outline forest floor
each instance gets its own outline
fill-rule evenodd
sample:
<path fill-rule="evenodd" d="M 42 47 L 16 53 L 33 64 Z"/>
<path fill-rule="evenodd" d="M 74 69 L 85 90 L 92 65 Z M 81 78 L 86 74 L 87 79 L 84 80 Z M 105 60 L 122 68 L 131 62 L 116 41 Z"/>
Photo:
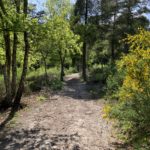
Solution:
<path fill-rule="evenodd" d="M 103 108 L 104 104 L 103 100 L 92 99 L 90 93 L 87 89 L 88 85 L 83 82 L 79 80 L 79 74 L 73 74 L 65 77 L 65 85 L 62 91 L 52 96 L 49 94 L 43 102 L 36 100 L 39 96 L 39 94 L 32 95 L 22 99 L 28 103 L 33 103 L 28 107 L 19 111 L 15 117 L 10 122 L 7 126 L 0 131 L 0 150 L 120 150 L 128 148 L 122 148 L 122 144 L 117 141 L 114 137 L 114 132 L 111 123 L 106 120 L 102 118 L 103 112 Z M 7 113 L 1 114 L 1 120 L 6 119 Z"/>

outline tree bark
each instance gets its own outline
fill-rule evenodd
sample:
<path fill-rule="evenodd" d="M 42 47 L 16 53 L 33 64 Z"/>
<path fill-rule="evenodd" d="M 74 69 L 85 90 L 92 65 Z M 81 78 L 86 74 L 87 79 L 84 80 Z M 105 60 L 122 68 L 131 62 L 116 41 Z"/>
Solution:
<path fill-rule="evenodd" d="M 132 23 L 133 23 L 132 16 L 131 3 L 133 1 L 129 0 L 127 2 L 127 9 L 126 7 L 127 11 L 127 19 L 126 17 L 127 25 L 126 29 L 127 27 L 127 33 L 129 34 L 133 34 L 133 30 Z M 124 47 L 124 51 L 125 53 L 129 53 L 129 44 L 125 43 Z"/>
<path fill-rule="evenodd" d="M 116 9 L 114 10 L 113 19 L 114 19 L 113 22 L 112 32 L 111 41 L 111 57 L 112 63 L 114 63 L 115 57 L 115 36 L 116 22 L 117 8 L 117 0 L 115 1 L 116 5 Z"/>
<path fill-rule="evenodd" d="M 86 62 L 87 52 L 87 45 L 85 41 L 83 44 L 83 52 L 82 65 L 82 74 L 84 81 L 87 81 L 87 74 L 86 70 L 87 66 Z"/>
<path fill-rule="evenodd" d="M 114 62 L 115 56 L 115 45 L 113 37 L 112 36 L 111 43 L 111 58 L 112 62 Z"/>
<path fill-rule="evenodd" d="M 64 63 L 65 62 L 61 61 L 61 69 L 60 80 L 63 81 L 64 79 Z"/>
<path fill-rule="evenodd" d="M 3 74 L 5 87 L 5 90 L 7 90 L 7 86 L 6 88 L 7 82 L 7 75 L 6 64 L 4 64 L 3 67 Z M 6 93 L 8 92 L 6 91 L 5 91 Z"/>
<path fill-rule="evenodd" d="M 4 20 L 3 15 L 5 15 L 5 17 L 7 17 L 7 13 L 4 6 L 3 1 L 1 0 L 0 3 L 0 9 L 2 10 L 3 14 L 1 13 L 0 12 L 0 17 L 2 22 L 3 30 L 4 28 L 3 32 L 3 36 L 5 45 L 5 55 L 6 59 L 5 64 L 5 69 L 4 76 L 5 82 L 6 92 L 6 96 L 3 103 L 2 104 L 3 106 L 1 107 L 7 107 L 11 106 L 12 102 L 11 97 L 11 78 L 10 80 L 11 74 L 11 44 L 10 35 L 9 31 L 6 30 L 7 24 L 7 22 L 4 23 Z"/>
<path fill-rule="evenodd" d="M 60 81 L 63 81 L 64 79 L 64 74 L 65 76 L 64 69 L 64 65 L 66 53 L 66 50 L 63 57 L 62 53 L 60 49 L 58 52 L 60 59 L 60 66 L 61 64 L 60 69 Z"/>
<path fill-rule="evenodd" d="M 17 82 L 17 57 L 16 59 L 17 50 L 18 36 L 16 31 L 14 31 L 13 47 L 12 60 L 12 83 L 11 87 L 12 85 L 11 89 L 12 99 L 14 98 L 16 94 Z M 20 0 L 15 0 L 16 10 L 17 14 L 16 18 L 19 14 L 20 12 Z"/>
<path fill-rule="evenodd" d="M 82 74 L 84 81 L 87 81 L 87 70 L 86 72 L 87 68 L 87 61 L 86 63 L 87 59 L 86 61 L 87 55 L 87 42 L 86 37 L 87 39 L 86 34 L 86 26 L 88 22 L 88 0 L 85 0 L 85 30 L 84 37 L 83 50 L 83 54 L 82 58 L 83 56 L 82 61 Z"/>
<path fill-rule="evenodd" d="M 12 102 L 11 97 L 11 52 L 10 37 L 10 33 L 6 31 L 4 31 L 3 35 L 5 43 L 5 52 L 6 60 L 5 65 L 6 71 L 4 75 L 5 77 L 3 78 L 7 79 L 5 81 L 6 86 L 5 84 L 6 90 L 5 105 L 5 107 L 7 107 L 11 106 Z"/>
<path fill-rule="evenodd" d="M 44 58 L 44 62 L 45 74 L 45 79 L 47 86 L 49 81 L 48 78 L 47 67 L 46 58 Z"/>
<path fill-rule="evenodd" d="M 24 83 L 26 78 L 28 63 L 28 58 L 30 46 L 29 44 L 29 40 L 28 38 L 29 36 L 27 31 L 24 31 L 24 39 L 25 49 L 24 58 L 23 69 L 21 77 L 19 84 L 19 85 L 16 95 L 13 106 L 13 107 L 16 111 L 20 106 L 20 103 L 24 88 Z M 28 0 L 24 0 L 24 13 L 27 18 L 28 3 Z"/>
<path fill-rule="evenodd" d="M 17 48 L 17 44 L 18 40 L 17 33 L 14 33 L 13 47 L 12 62 L 12 82 L 11 87 L 12 99 L 13 99 L 16 93 L 16 88 L 17 84 L 16 86 L 17 76 L 17 65 L 16 58 Z"/>

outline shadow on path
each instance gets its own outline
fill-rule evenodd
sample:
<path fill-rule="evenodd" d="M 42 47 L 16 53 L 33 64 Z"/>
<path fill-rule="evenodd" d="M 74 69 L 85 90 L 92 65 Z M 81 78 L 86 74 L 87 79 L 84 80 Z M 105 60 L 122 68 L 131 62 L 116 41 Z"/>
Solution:
<path fill-rule="evenodd" d="M 78 73 L 76 74 L 69 75 L 65 77 L 65 86 L 61 94 L 64 96 L 70 97 L 76 100 L 81 100 L 88 101 L 95 100 L 95 101 L 99 99 L 100 98 L 100 94 L 98 89 L 100 89 L 101 88 L 99 84 L 87 83 L 80 80 L 80 76 Z"/>
<path fill-rule="evenodd" d="M 43 132 L 46 132 L 46 130 L 41 128 L 37 128 L 35 129 L 28 130 L 22 129 L 18 130 L 7 133 L 6 136 L 1 139 L 0 140 L 0 149 L 3 150 L 18 150 L 22 149 L 27 150 L 32 150 L 36 149 L 45 150 L 61 150 L 62 146 L 64 150 L 80 150 L 80 148 L 78 144 L 76 144 L 79 138 L 78 134 L 67 135 L 63 134 L 53 135 L 49 136 Z"/>
<path fill-rule="evenodd" d="M 13 119 L 16 113 L 17 112 L 12 109 L 7 117 L 0 125 L 0 131 L 4 129 L 7 124 L 8 123 Z"/>
<path fill-rule="evenodd" d="M 54 150 L 83 150 L 87 148 L 87 150 L 102 150 L 106 149 L 115 150 L 128 150 L 128 148 L 124 145 L 115 140 L 111 140 L 111 135 L 109 125 L 102 119 L 100 109 L 102 108 L 94 102 L 89 102 L 92 100 L 94 101 L 98 99 L 94 99 L 89 91 L 89 90 L 93 85 L 86 84 L 80 80 L 79 74 L 74 74 L 66 77 L 65 80 L 65 86 L 61 93 L 58 93 L 61 98 L 56 101 L 48 101 L 36 109 L 32 109 L 28 112 L 21 116 L 21 124 L 16 124 L 15 128 L 4 128 L 7 123 L 15 116 L 15 112 L 13 111 L 9 114 L 7 118 L 0 126 L 0 150 Z M 62 96 L 67 96 L 65 97 L 61 97 Z"/>

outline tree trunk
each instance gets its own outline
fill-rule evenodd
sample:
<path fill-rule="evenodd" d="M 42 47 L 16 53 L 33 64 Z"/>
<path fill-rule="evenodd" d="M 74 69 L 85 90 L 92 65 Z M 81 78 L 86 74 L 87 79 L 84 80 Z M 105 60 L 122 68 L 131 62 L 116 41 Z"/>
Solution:
<path fill-rule="evenodd" d="M 18 109 L 20 105 L 21 98 L 23 93 L 24 88 L 24 84 L 27 72 L 28 62 L 29 48 L 28 34 L 25 30 L 24 36 L 25 48 L 24 60 L 23 69 L 21 77 L 19 84 L 19 85 L 16 96 L 14 102 L 14 106 L 13 104 L 14 109 Z"/>
<path fill-rule="evenodd" d="M 132 17 L 131 3 L 131 1 L 129 0 L 127 6 L 127 19 L 126 17 L 127 21 L 126 19 L 127 23 L 127 28 L 126 26 L 127 30 L 128 35 L 129 34 L 133 34 L 133 30 L 132 23 L 133 22 Z M 124 48 L 124 52 L 127 53 L 129 52 L 129 44 L 125 43 Z"/>
<path fill-rule="evenodd" d="M 4 75 L 5 77 L 3 78 L 7 79 L 5 81 L 6 92 L 5 103 L 4 101 L 5 106 L 3 107 L 8 107 L 12 105 L 11 94 L 11 52 L 10 37 L 10 33 L 8 31 L 4 31 L 3 36 L 4 36 L 5 46 L 5 52 L 6 60 L 5 67 L 6 71 Z"/>
<path fill-rule="evenodd" d="M 86 67 L 87 69 L 86 59 L 87 53 L 86 55 L 87 51 L 87 45 L 85 41 L 83 44 L 83 56 L 82 60 L 83 58 L 82 62 L 83 60 L 82 65 L 82 74 L 84 81 L 87 81 L 87 76 Z"/>
<path fill-rule="evenodd" d="M 60 80 L 63 81 L 64 79 L 64 64 L 65 63 L 61 62 L 61 69 Z"/>
<path fill-rule="evenodd" d="M 85 11 L 85 31 L 84 36 L 83 51 L 83 56 L 82 60 L 83 58 L 82 65 L 82 75 L 85 82 L 87 79 L 87 71 L 86 73 L 87 67 L 87 63 L 86 65 L 87 61 L 86 63 L 87 51 L 87 42 L 86 37 L 87 39 L 86 34 L 86 26 L 88 22 L 88 0 L 84 1 L 86 2 L 85 6 L 86 4 Z"/>
<path fill-rule="evenodd" d="M 45 54 L 42 50 L 40 51 L 41 53 L 44 65 L 45 75 L 45 83 L 47 86 L 49 82 L 47 70 L 47 64 L 46 59 L 47 61 L 48 54 Z"/>
<path fill-rule="evenodd" d="M 17 84 L 16 86 L 17 74 L 17 66 L 16 59 L 17 45 L 18 40 L 17 33 L 14 33 L 13 47 L 12 62 L 12 82 L 11 86 L 13 87 L 11 87 L 12 99 L 13 99 L 16 93 L 16 88 Z"/>
<path fill-rule="evenodd" d="M 112 62 L 114 62 L 115 56 L 115 46 L 113 37 L 112 36 L 111 43 L 111 58 Z"/>
<path fill-rule="evenodd" d="M 16 94 L 17 82 L 17 60 L 16 56 L 17 54 L 17 50 L 18 36 L 16 31 L 14 31 L 13 47 L 12 60 L 12 82 L 11 87 L 12 85 L 11 89 L 12 99 L 14 98 Z M 16 9 L 17 15 L 16 17 L 18 17 L 18 16 L 20 12 L 20 0 L 15 0 Z"/>
<path fill-rule="evenodd" d="M 75 67 L 76 63 L 76 57 L 74 56 L 72 56 L 71 60 L 72 58 L 72 65 L 70 66 Z"/>
<path fill-rule="evenodd" d="M 13 108 L 17 110 L 20 106 L 20 103 L 24 88 L 24 84 L 27 72 L 28 62 L 29 49 L 30 49 L 29 41 L 28 36 L 29 36 L 27 31 L 24 32 L 24 37 L 25 49 L 24 60 L 23 69 L 21 77 L 19 84 L 19 85 L 16 96 L 14 102 Z M 28 1 L 29 0 L 24 0 L 24 13 L 27 18 Z"/>
<path fill-rule="evenodd" d="M 4 75 L 5 82 L 6 92 L 6 96 L 4 102 L 2 102 L 2 107 L 7 107 L 11 106 L 12 102 L 11 97 L 11 81 L 10 76 L 11 78 L 11 44 L 10 35 L 9 31 L 6 30 L 7 26 L 7 22 L 5 21 L 4 20 L 4 15 L 3 17 L 4 14 L 6 18 L 7 17 L 7 13 L 4 6 L 3 1 L 1 0 L 0 3 L 0 10 L 1 8 L 0 16 L 2 24 L 3 30 L 3 36 L 5 44 L 5 55 L 6 59 L 5 63 L 5 67 L 4 70 L 5 68 Z M 2 14 L 3 12 L 3 15 Z"/>
<path fill-rule="evenodd" d="M 48 85 L 48 81 L 49 83 L 48 78 L 47 67 L 46 58 L 44 58 L 44 63 L 45 73 L 45 77 L 46 85 Z"/>
<path fill-rule="evenodd" d="M 65 74 L 64 71 L 64 66 L 65 58 L 65 54 L 63 58 L 62 53 L 61 51 L 58 52 L 60 59 L 60 66 L 61 64 L 60 69 L 60 80 L 63 81 L 64 79 L 63 78 Z M 66 52 L 65 53 L 66 55 Z"/>
<path fill-rule="evenodd" d="M 113 64 L 115 57 L 115 32 L 116 26 L 115 21 L 116 23 L 116 18 L 117 10 L 115 10 L 114 14 L 113 18 L 114 16 L 113 28 L 112 29 L 111 42 L 111 58 Z M 117 6 L 117 1 L 116 4 Z"/>
<path fill-rule="evenodd" d="M 7 93 L 7 85 L 6 87 L 7 83 L 7 74 L 6 65 L 4 65 L 3 68 L 3 75 L 4 79 L 5 89 L 6 91 L 5 92 Z"/>
<path fill-rule="evenodd" d="M 112 29 L 113 31 L 112 30 L 111 44 L 111 57 L 112 65 L 114 63 L 115 57 L 115 40 L 116 42 L 115 37 L 116 39 L 115 35 L 116 25 L 116 20 L 118 8 L 118 0 L 115 0 L 115 5 L 113 17 L 113 25 Z"/>

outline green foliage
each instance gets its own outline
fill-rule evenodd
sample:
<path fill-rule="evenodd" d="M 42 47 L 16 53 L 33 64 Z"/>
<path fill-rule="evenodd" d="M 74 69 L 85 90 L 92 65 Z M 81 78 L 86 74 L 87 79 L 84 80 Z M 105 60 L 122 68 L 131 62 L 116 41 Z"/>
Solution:
<path fill-rule="evenodd" d="M 74 34 L 72 30 L 69 22 L 66 16 L 66 14 L 68 11 L 69 7 L 71 7 L 67 1 L 61 2 L 63 1 L 47 1 L 47 6 L 49 15 L 45 18 L 44 19 L 46 23 L 43 24 L 38 26 L 38 29 L 36 33 L 36 39 L 33 40 L 36 42 L 37 53 L 39 57 L 37 60 L 40 60 L 43 65 L 45 66 L 45 70 L 46 70 L 48 66 L 57 66 L 64 69 L 64 65 L 67 63 L 71 64 L 71 56 L 76 55 L 81 55 L 81 48 L 82 44 L 80 41 L 80 36 Z M 58 9 L 54 8 L 58 6 Z M 62 72 L 64 71 L 63 69 Z"/>
<path fill-rule="evenodd" d="M 69 67 L 69 69 L 65 71 L 66 76 L 68 74 L 77 73 L 77 70 L 73 67 Z"/>
<path fill-rule="evenodd" d="M 110 99 L 118 99 L 119 96 L 118 93 L 119 88 L 122 86 L 123 82 L 124 75 L 124 71 L 117 71 L 116 67 L 114 70 L 116 71 L 112 71 L 110 75 L 108 77 L 106 83 L 106 97 L 108 97 Z"/>
<path fill-rule="evenodd" d="M 41 90 L 42 88 L 43 85 L 44 87 L 45 80 L 43 76 L 41 77 L 37 77 L 37 79 L 29 83 L 29 87 L 32 92 L 37 92 Z M 28 88 L 27 86 L 26 88 Z"/>
<path fill-rule="evenodd" d="M 105 64 L 107 65 L 101 64 L 94 64 L 90 71 L 90 80 L 95 82 L 99 82 L 105 84 L 107 79 L 109 75 L 110 73 L 111 75 L 112 68 L 113 68 L 111 64 Z"/>
<path fill-rule="evenodd" d="M 117 62 L 118 70 L 119 71 L 124 71 L 125 75 L 124 73 L 123 83 L 119 90 L 118 97 L 119 95 L 119 103 L 112 107 L 110 111 L 110 117 L 118 119 L 119 123 L 120 128 L 121 127 L 123 135 L 124 135 L 127 141 L 132 141 L 136 146 L 141 147 L 145 144 L 150 144 L 150 89 L 150 45 L 149 41 L 150 37 L 150 32 L 148 31 L 140 30 L 138 34 L 137 34 L 131 37 L 130 34 L 126 40 L 130 45 L 130 53 L 127 55 L 123 56 L 121 60 Z"/>
<path fill-rule="evenodd" d="M 50 30 L 49 29 L 49 34 L 51 35 L 50 39 L 52 46 L 51 48 L 54 50 L 59 54 L 61 51 L 62 57 L 66 57 L 68 55 L 76 53 L 81 53 L 80 50 L 81 45 L 78 42 L 80 38 L 78 35 L 76 35 L 71 31 L 69 23 L 62 17 L 64 16 L 54 16 L 50 21 L 48 25 Z"/>
<path fill-rule="evenodd" d="M 54 90 L 52 91 L 57 91 L 62 89 L 63 85 L 63 83 L 57 78 L 54 79 L 49 82 L 49 85 L 50 89 Z"/>
<path fill-rule="evenodd" d="M 0 47 L 0 64 L 3 65 L 4 65 L 5 61 L 5 58 L 4 49 Z"/>
<path fill-rule="evenodd" d="M 27 83 L 28 81 L 27 86 L 30 86 L 29 87 L 32 92 L 37 92 L 41 90 L 42 88 L 46 86 L 47 87 L 55 91 L 56 90 L 61 90 L 63 85 L 61 81 L 59 79 L 59 72 L 58 68 L 50 68 L 47 70 L 48 76 L 48 81 L 46 81 L 44 68 L 40 68 L 35 71 L 29 72 L 29 74 L 27 76 Z M 27 87 L 25 87 L 27 88 L 29 88 Z"/>

